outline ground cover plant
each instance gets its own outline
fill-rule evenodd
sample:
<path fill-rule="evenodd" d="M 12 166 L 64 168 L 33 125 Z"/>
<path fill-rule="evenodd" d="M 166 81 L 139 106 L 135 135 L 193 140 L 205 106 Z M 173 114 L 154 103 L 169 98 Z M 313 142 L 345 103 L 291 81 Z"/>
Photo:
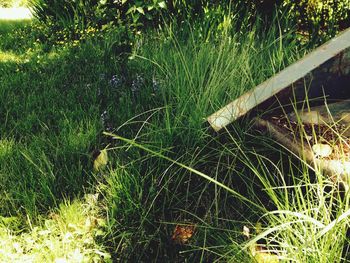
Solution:
<path fill-rule="evenodd" d="M 249 121 L 241 122 L 219 136 L 211 134 L 203 124 L 203 120 L 211 113 L 282 69 L 308 52 L 296 32 L 278 12 L 267 28 L 263 18 L 244 24 L 241 17 L 226 11 L 220 14 L 214 28 L 207 20 L 168 20 L 159 27 L 139 29 L 135 24 L 130 31 L 124 23 L 115 22 L 102 25 L 80 23 L 90 17 L 80 13 L 79 33 L 75 30 L 75 20 L 64 20 L 63 27 L 38 22 L 0 22 L 0 101 L 0 135 L 0 187 L 1 195 L 0 210 L 2 261 L 17 260 L 64 262 L 150 262 L 210 262 L 214 261 L 245 262 L 286 260 L 301 262 L 341 262 L 347 255 L 348 199 L 338 195 L 336 186 L 318 171 L 310 170 L 303 160 L 294 156 L 268 137 L 253 130 Z M 153 1 L 162 10 L 161 1 Z M 261 247 L 269 253 L 261 253 Z"/>

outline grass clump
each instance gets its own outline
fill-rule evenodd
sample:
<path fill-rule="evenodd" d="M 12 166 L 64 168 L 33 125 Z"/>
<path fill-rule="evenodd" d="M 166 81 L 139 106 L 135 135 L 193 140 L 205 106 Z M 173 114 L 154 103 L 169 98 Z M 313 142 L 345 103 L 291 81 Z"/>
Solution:
<path fill-rule="evenodd" d="M 265 136 L 252 131 L 252 123 L 242 122 L 231 127 L 232 131 L 213 137 L 203 125 L 204 118 L 219 108 L 282 69 L 305 54 L 307 50 L 300 46 L 294 31 L 286 31 L 281 19 L 276 19 L 268 31 L 258 19 L 254 27 L 244 27 L 230 15 L 226 15 L 220 33 L 213 33 L 212 28 L 203 26 L 191 28 L 191 24 L 174 22 L 160 28 L 130 36 L 124 27 L 91 32 L 84 38 L 61 39 L 54 46 L 35 23 L 23 28 L 20 24 L 15 34 L 9 32 L 12 25 L 2 25 L 0 51 L 7 56 L 1 61 L 0 106 L 0 163 L 2 234 L 0 242 L 4 244 L 4 259 L 26 257 L 35 261 L 101 261 L 106 260 L 139 262 L 146 261 L 227 261 L 252 262 L 259 245 L 274 251 L 281 259 L 298 261 L 319 260 L 341 261 L 346 239 L 348 203 L 337 195 L 333 184 L 316 171 L 316 181 L 301 159 L 293 158 Z M 193 226 L 194 234 L 185 242 L 177 242 L 173 232 L 181 226 Z M 93 170 L 93 153 L 104 150 L 109 154 L 102 168 Z M 252 230 L 249 239 L 241 233 L 244 226 Z M 341 235 L 336 242 L 330 242 L 335 230 Z M 91 192 L 99 193 L 99 197 L 89 195 L 93 200 L 81 198 Z M 18 44 L 12 45 L 16 35 L 31 35 L 19 39 Z M 105 130 L 109 136 L 102 135 Z"/>
<path fill-rule="evenodd" d="M 255 231 L 254 237 L 246 243 L 245 248 L 249 249 L 261 243 L 266 250 L 275 252 L 284 260 L 291 260 L 299 262 L 342 262 L 347 259 L 348 241 L 347 235 L 349 219 L 347 215 L 349 210 L 347 194 L 340 192 L 338 184 L 331 181 L 329 177 L 323 174 L 316 167 L 315 171 L 309 167 L 304 160 L 289 156 L 289 151 L 281 152 L 281 159 L 275 164 L 269 159 L 253 151 L 251 156 L 245 153 L 241 155 L 247 165 L 255 176 L 265 195 L 272 204 L 266 213 L 259 218 L 259 223 L 250 227 Z M 260 200 L 260 197 L 251 192 L 253 200 Z M 246 173 L 240 175 L 246 177 Z M 259 230 L 256 225 L 260 225 Z"/>
<path fill-rule="evenodd" d="M 151 155 L 140 150 L 116 143 L 116 158 L 111 164 L 112 172 L 106 176 L 108 181 L 100 187 L 106 190 L 106 205 L 110 218 L 110 235 L 117 250 L 115 256 L 123 260 L 137 261 L 150 259 L 167 260 L 175 257 L 180 261 L 184 258 L 192 260 L 214 260 L 221 257 L 239 260 L 246 256 L 240 249 L 240 242 L 244 241 L 241 230 L 245 222 L 257 217 L 261 210 L 252 209 L 249 216 L 242 212 L 250 206 L 246 201 L 248 188 L 236 177 L 238 146 L 233 147 L 230 151 L 224 149 L 219 140 L 211 138 L 202 127 L 203 119 L 216 109 L 295 60 L 301 53 L 288 35 L 280 35 L 279 41 L 270 41 L 265 39 L 275 39 L 278 30 L 271 30 L 267 36 L 261 40 L 257 29 L 246 35 L 228 33 L 220 38 L 206 42 L 199 35 L 184 26 L 178 31 L 175 24 L 149 38 L 139 38 L 136 44 L 139 48 L 131 55 L 129 64 L 132 71 L 142 72 L 143 83 L 142 88 L 131 96 L 137 110 L 141 101 L 143 107 L 138 115 L 129 122 L 126 118 L 122 125 L 111 130 L 116 134 L 124 136 L 153 151 Z M 176 246 L 171 239 L 174 227 L 178 223 L 192 222 L 198 225 L 196 237 L 189 246 Z M 220 187 L 198 177 L 193 171 L 179 167 L 168 160 L 159 160 L 155 153 L 161 154 L 186 166 L 202 172 L 211 178 L 240 194 L 242 198 L 237 198 Z M 249 125 L 242 127 L 234 139 L 239 145 L 245 141 L 245 130 Z M 263 204 L 258 204 L 265 214 L 268 210 Z M 154 105 L 160 106 L 153 111 L 149 109 Z M 154 93 L 154 81 L 158 86 Z M 120 77 L 127 80 L 127 74 Z M 129 83 L 132 87 L 136 80 Z M 236 240 L 233 246 L 231 239 Z M 156 45 L 160 40 L 162 45 Z"/>
<path fill-rule="evenodd" d="M 129 135 L 126 146 L 116 146 L 116 153 L 119 157 L 126 148 L 132 160 L 119 159 L 114 165 L 128 176 L 117 176 L 116 181 L 107 181 L 107 201 L 115 197 L 125 205 L 138 211 L 128 228 L 134 229 L 131 233 L 120 228 L 110 228 L 117 244 L 122 243 L 129 250 L 119 250 L 122 259 L 139 260 L 144 257 L 162 260 L 174 257 L 169 251 L 174 245 L 170 238 L 176 223 L 196 222 L 197 234 L 189 245 L 177 247 L 177 260 L 182 261 L 180 254 L 191 260 L 225 260 L 238 261 L 244 258 L 251 261 L 247 254 L 261 245 L 283 260 L 310 261 L 343 261 L 347 243 L 347 220 L 341 220 L 338 242 L 331 242 L 335 235 L 321 235 L 328 225 L 337 222 L 337 217 L 345 218 L 347 205 L 337 194 L 337 187 L 317 171 L 317 181 L 308 167 L 293 164 L 303 164 L 304 160 L 290 157 L 290 153 L 279 150 L 280 146 L 273 143 L 262 135 L 251 136 L 250 123 L 234 128 L 235 133 L 211 139 L 201 127 L 203 119 L 213 111 L 280 70 L 304 53 L 290 35 L 279 35 L 278 26 L 262 38 L 254 29 L 246 38 L 240 35 L 225 35 L 216 42 L 200 42 L 194 32 L 181 32 L 190 36 L 185 42 L 183 37 L 175 37 L 171 28 L 154 38 L 165 42 L 156 48 L 152 40 L 140 39 L 141 47 L 132 57 L 131 64 L 134 70 L 139 67 L 154 73 L 148 75 L 162 80 L 160 90 L 166 106 L 160 110 L 160 117 L 144 117 L 140 119 L 142 130 L 137 136 Z M 263 222 L 263 230 L 245 246 L 246 252 L 241 250 L 244 239 L 242 229 L 247 223 L 253 230 L 258 221 Z M 115 214 L 116 206 L 110 207 L 106 205 L 114 218 L 126 219 L 129 213 Z M 157 243 L 166 244 L 163 250 L 153 243 L 155 232 L 158 237 Z M 125 178 L 124 191 L 114 183 Z M 133 192 L 133 196 L 122 198 L 118 197 L 122 192 Z M 150 198 L 153 185 L 159 185 L 154 198 Z M 137 182 L 142 185 L 136 192 L 129 190 Z M 207 176 L 206 180 L 202 180 L 195 171 L 199 171 Z M 143 252 L 136 256 L 134 251 L 140 251 L 140 245 Z M 156 160 L 161 156 L 166 156 L 165 160 Z M 136 220 L 136 226 L 142 225 L 141 230 L 133 225 Z M 224 185 L 212 184 L 213 180 Z M 142 150 L 130 149 L 130 145 Z M 280 39 L 275 42 L 276 32 Z M 213 229 L 221 229 L 213 234 Z"/>

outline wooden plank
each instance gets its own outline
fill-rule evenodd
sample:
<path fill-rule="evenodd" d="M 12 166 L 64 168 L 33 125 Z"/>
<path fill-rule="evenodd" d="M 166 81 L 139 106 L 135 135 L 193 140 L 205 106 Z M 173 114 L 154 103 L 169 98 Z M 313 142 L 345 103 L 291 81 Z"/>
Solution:
<path fill-rule="evenodd" d="M 306 56 L 302 59 L 291 65 L 274 76 L 262 83 L 252 90 L 246 93 L 217 112 L 208 117 L 208 122 L 215 131 L 218 131 L 232 122 L 251 111 L 258 109 L 263 110 L 278 104 L 288 104 L 304 100 L 306 96 L 310 99 L 325 96 L 329 96 L 330 98 L 339 99 L 350 97 L 350 28 Z"/>

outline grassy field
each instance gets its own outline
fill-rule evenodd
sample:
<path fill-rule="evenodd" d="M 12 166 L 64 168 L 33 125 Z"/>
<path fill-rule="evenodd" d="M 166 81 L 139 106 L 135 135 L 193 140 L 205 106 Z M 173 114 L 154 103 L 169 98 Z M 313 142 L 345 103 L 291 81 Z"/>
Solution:
<path fill-rule="evenodd" d="M 271 139 L 253 130 L 249 121 L 237 124 L 221 135 L 211 135 L 203 124 L 205 117 L 307 53 L 298 43 L 295 32 L 282 32 L 276 19 L 276 25 L 264 32 L 257 26 L 238 33 L 230 27 L 236 22 L 231 20 L 218 37 L 210 37 L 210 33 L 196 32 L 191 25 L 169 25 L 165 28 L 137 36 L 131 45 L 123 41 L 125 35 L 119 30 L 94 31 L 82 41 L 48 43 L 42 40 L 40 25 L 26 21 L 0 21 L 0 135 L 0 231 L 0 261 L 59 262 L 212 262 L 217 261 L 240 262 L 264 262 L 258 257 L 271 256 L 271 263 L 278 256 L 282 261 L 313 262 L 341 262 L 347 254 L 348 202 L 336 195 L 334 185 L 316 171 L 310 171 L 303 161 L 294 157 Z M 187 226 L 195 232 L 188 241 L 179 240 L 173 232 L 182 226 Z M 97 169 L 93 159 L 102 151 L 108 155 L 107 166 Z M 275 253 L 258 253 L 258 243 Z"/>

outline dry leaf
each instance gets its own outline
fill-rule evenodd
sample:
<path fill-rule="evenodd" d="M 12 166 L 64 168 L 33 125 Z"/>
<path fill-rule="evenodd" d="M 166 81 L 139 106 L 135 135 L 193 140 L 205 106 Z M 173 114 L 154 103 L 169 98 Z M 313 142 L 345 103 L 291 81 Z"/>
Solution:
<path fill-rule="evenodd" d="M 279 261 L 279 259 L 277 255 L 265 252 L 261 252 L 257 251 L 254 257 L 257 263 L 278 263 Z"/>
<path fill-rule="evenodd" d="M 193 235 L 195 230 L 195 225 L 176 225 L 176 226 L 173 232 L 172 239 L 175 243 L 181 244 L 185 244 Z"/>
<path fill-rule="evenodd" d="M 108 158 L 107 151 L 105 148 L 104 150 L 98 151 L 94 154 L 95 156 L 94 162 L 93 167 L 94 165 L 94 170 L 97 172 L 104 168 L 107 164 L 108 162 Z"/>
<path fill-rule="evenodd" d="M 255 244 L 254 244 L 250 246 L 250 250 L 251 254 L 254 258 L 257 263 L 277 263 L 279 262 L 279 258 L 278 255 L 271 253 L 267 250 L 261 245 Z"/>
<path fill-rule="evenodd" d="M 330 145 L 326 144 L 314 144 L 312 147 L 312 149 L 314 153 L 317 157 L 322 157 L 320 158 L 327 157 L 332 154 L 333 149 L 332 148 Z"/>

